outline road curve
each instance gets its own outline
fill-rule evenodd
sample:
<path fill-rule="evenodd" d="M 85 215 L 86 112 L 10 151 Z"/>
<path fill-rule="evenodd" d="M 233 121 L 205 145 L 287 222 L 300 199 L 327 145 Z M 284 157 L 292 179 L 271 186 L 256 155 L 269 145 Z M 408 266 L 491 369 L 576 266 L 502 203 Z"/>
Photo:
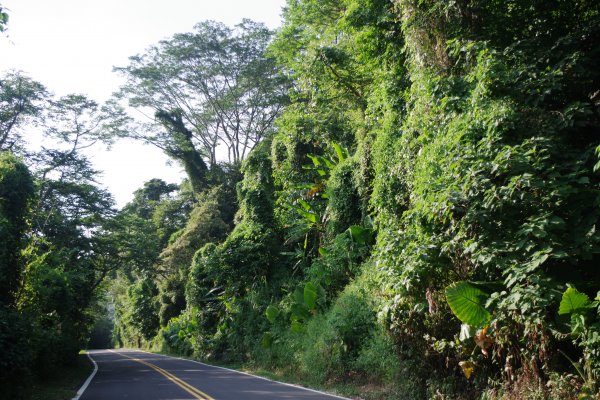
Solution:
<path fill-rule="evenodd" d="M 267 400 L 284 399 L 329 400 L 344 398 L 291 385 L 276 382 L 223 368 L 206 365 L 198 362 L 132 350 L 92 350 L 88 353 L 98 366 L 98 371 L 78 400 L 108 400 L 117 399 L 140 400 Z"/>

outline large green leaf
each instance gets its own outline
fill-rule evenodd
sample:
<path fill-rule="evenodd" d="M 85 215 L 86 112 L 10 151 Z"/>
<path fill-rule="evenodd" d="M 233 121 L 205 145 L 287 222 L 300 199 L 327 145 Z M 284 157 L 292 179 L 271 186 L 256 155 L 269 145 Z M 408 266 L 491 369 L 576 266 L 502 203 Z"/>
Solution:
<path fill-rule="evenodd" d="M 335 151 L 338 158 L 338 162 L 342 162 L 347 158 L 348 154 L 348 153 L 347 149 L 343 148 L 338 144 L 334 142 L 332 142 L 332 145 Z"/>
<path fill-rule="evenodd" d="M 309 203 L 302 199 L 297 199 L 298 203 L 307 211 L 310 211 L 312 207 Z"/>
<path fill-rule="evenodd" d="M 466 281 L 460 281 L 452 284 L 446 288 L 445 292 L 447 301 L 452 311 L 458 319 L 464 323 L 474 327 L 483 327 L 489 322 L 491 315 L 489 311 L 484 307 L 489 295 L 477 287 Z"/>
<path fill-rule="evenodd" d="M 316 224 L 318 220 L 318 216 L 316 213 L 307 211 L 299 207 L 294 208 L 308 223 L 312 224 Z"/>
<path fill-rule="evenodd" d="M 353 225 L 348 228 L 349 232 L 353 241 L 354 242 L 360 245 L 366 245 L 370 244 L 373 240 L 373 236 L 374 234 L 372 229 L 363 227 L 358 225 Z"/>
<path fill-rule="evenodd" d="M 266 316 L 270 323 L 274 323 L 276 319 L 279 314 L 279 309 L 276 307 L 272 305 L 269 305 L 266 310 L 265 313 Z"/>
<path fill-rule="evenodd" d="M 312 310 L 316 308 L 316 301 L 318 296 L 317 291 L 317 287 L 313 282 L 309 282 L 305 285 L 304 290 L 304 302 L 308 308 L 308 309 Z"/>
<path fill-rule="evenodd" d="M 561 315 L 568 314 L 583 310 L 589 308 L 591 305 L 591 301 L 587 295 L 578 291 L 574 288 L 567 288 L 562 297 L 558 313 Z"/>

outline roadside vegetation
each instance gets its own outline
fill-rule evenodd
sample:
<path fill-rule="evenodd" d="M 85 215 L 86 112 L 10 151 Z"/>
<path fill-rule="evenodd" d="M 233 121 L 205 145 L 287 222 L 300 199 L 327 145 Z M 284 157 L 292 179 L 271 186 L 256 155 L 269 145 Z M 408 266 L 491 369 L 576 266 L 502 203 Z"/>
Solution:
<path fill-rule="evenodd" d="M 111 342 L 116 346 L 144 348 L 262 371 L 323 387 L 344 387 L 357 397 L 383 399 L 593 399 L 600 395 L 600 235 L 597 228 L 600 216 L 600 4 L 596 1 L 538 1 L 288 0 L 282 27 L 275 33 L 247 19 L 233 28 L 214 22 L 200 22 L 194 32 L 175 35 L 114 68 L 127 81 L 108 103 L 100 106 L 78 94 L 55 100 L 41 85 L 16 72 L 3 77 L 0 89 L 0 258 L 0 353 L 0 385 L 18 390 L 29 376 L 42 376 L 52 366 L 73 359 L 92 333 L 94 344 Z M 136 191 L 132 203 L 115 211 L 109 194 L 98 188 L 82 148 L 130 137 L 158 147 L 185 169 L 188 179 L 176 184 L 153 179 Z M 22 135 L 34 124 L 42 126 L 58 147 L 34 152 L 26 148 Z M 137 121 L 125 111 L 131 106 L 154 116 Z"/>
<path fill-rule="evenodd" d="M 93 371 L 93 366 L 86 354 L 80 353 L 72 364 L 63 366 L 58 366 L 51 376 L 34 380 L 31 390 L 30 400 L 66 400 L 73 399 L 82 385 Z"/>

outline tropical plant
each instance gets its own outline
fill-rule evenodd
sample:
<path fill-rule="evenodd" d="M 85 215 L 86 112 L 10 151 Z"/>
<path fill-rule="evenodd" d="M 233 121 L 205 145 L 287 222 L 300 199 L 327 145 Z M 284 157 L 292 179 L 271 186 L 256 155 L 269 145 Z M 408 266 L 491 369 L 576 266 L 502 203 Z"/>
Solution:
<path fill-rule="evenodd" d="M 570 317 L 570 334 L 574 343 L 583 350 L 582 363 L 574 361 L 566 354 L 562 352 L 575 368 L 585 383 L 581 394 L 579 398 L 593 399 L 597 391 L 597 382 L 600 376 L 600 364 L 598 360 L 600 359 L 600 291 L 592 302 L 585 293 L 580 292 L 573 287 L 568 287 L 563 293 L 558 312 L 559 315 L 566 315 Z"/>

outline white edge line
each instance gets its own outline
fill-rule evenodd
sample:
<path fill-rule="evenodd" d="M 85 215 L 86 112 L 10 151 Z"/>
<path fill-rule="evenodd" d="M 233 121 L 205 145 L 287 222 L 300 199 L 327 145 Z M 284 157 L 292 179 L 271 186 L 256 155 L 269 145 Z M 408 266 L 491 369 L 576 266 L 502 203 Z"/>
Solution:
<path fill-rule="evenodd" d="M 98 368 L 98 365 L 90 355 L 91 354 L 87 351 L 86 350 L 86 354 L 89 359 L 90 359 L 94 366 L 94 370 L 93 371 L 78 391 L 76 395 L 72 400 L 78 400 L 82 395 L 89 385 L 97 372 Z"/>
<path fill-rule="evenodd" d="M 268 381 L 284 385 L 325 395 L 344 400 L 352 400 L 352 399 L 313 389 L 302 386 L 284 382 L 282 382 L 267 378 L 255 375 L 245 372 L 231 369 L 224 367 L 208 364 L 199 361 L 178 357 L 166 355 L 158 353 L 154 353 L 143 350 L 137 349 L 128 349 L 122 348 L 121 350 L 130 350 L 143 352 L 149 354 L 155 355 L 187 361 L 193 362 L 202 365 L 209 367 L 221 369 L 241 374 Z"/>

